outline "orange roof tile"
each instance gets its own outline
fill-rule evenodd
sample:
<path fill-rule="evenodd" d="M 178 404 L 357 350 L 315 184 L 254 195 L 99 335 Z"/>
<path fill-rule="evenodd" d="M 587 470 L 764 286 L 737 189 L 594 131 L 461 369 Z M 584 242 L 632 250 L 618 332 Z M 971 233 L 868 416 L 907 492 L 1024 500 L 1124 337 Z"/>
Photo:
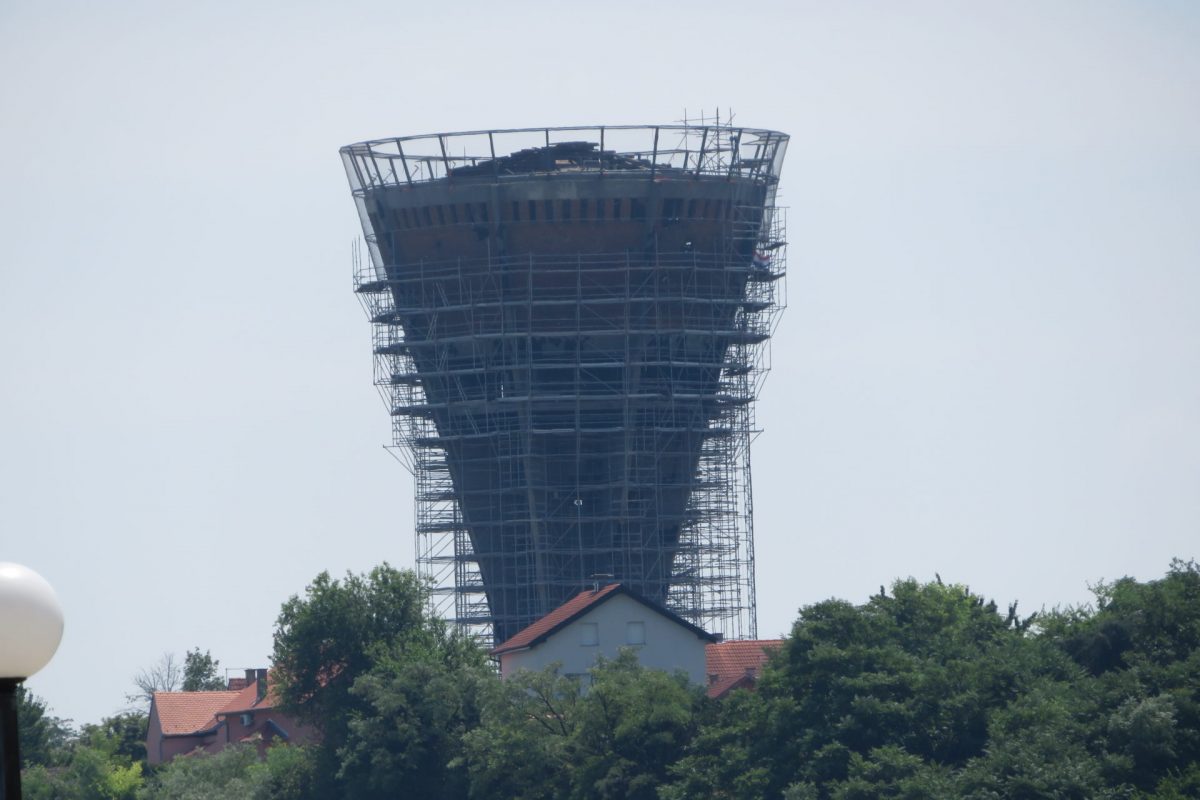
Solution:
<path fill-rule="evenodd" d="M 783 639 L 749 640 L 733 641 L 710 644 L 706 647 L 706 672 L 710 678 L 707 693 L 709 697 L 718 698 L 740 686 L 752 684 L 757 677 L 771 652 L 778 650 L 783 645 Z"/>
<path fill-rule="evenodd" d="M 277 702 L 277 697 L 273 683 L 268 676 L 268 691 L 261 701 L 258 700 L 257 688 L 257 681 L 252 682 L 236 694 L 235 698 L 218 712 L 222 715 L 260 709 L 273 708 Z"/>
<path fill-rule="evenodd" d="M 199 692 L 154 692 L 153 703 L 162 731 L 164 735 L 183 735 L 192 734 L 213 728 L 217 723 L 215 715 L 239 695 L 237 691 L 203 691 Z"/>
<path fill-rule="evenodd" d="M 251 709 L 256 705 L 257 699 L 257 681 L 250 683 L 242 689 L 235 693 L 234 697 L 216 713 L 220 714 L 232 713 Z"/>

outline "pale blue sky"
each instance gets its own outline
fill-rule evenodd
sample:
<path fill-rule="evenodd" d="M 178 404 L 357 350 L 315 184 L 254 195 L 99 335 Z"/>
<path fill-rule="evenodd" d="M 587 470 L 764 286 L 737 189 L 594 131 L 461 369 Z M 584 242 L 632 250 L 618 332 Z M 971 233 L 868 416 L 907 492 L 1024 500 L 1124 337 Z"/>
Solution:
<path fill-rule="evenodd" d="M 761 635 L 785 632 L 800 606 L 835 595 L 859 602 L 897 576 L 942 577 L 1027 609 L 1087 599 L 1089 581 L 1161 575 L 1172 556 L 1200 556 L 1200 9 L 1188 2 L 820 3 L 275 3 L 10 0 L 0 7 L 0 559 L 30 564 L 58 588 L 68 619 L 58 658 L 30 683 L 62 715 L 89 722 L 120 708 L 132 675 L 167 650 L 206 647 L 227 667 L 264 666 L 279 604 L 319 572 L 412 563 L 410 478 L 384 451 L 390 424 L 371 383 L 370 329 L 351 290 L 350 243 L 359 231 L 336 148 L 365 138 L 485 127 L 670 122 L 698 109 L 733 106 L 739 122 L 791 133 L 781 201 L 790 206 L 788 299 L 757 418 L 767 431 L 753 447 Z"/>

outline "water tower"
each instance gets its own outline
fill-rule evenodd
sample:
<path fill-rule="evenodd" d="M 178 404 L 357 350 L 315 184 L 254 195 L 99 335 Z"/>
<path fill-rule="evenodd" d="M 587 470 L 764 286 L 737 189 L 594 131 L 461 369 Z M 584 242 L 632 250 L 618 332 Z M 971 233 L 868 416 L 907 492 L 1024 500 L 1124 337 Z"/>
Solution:
<path fill-rule="evenodd" d="M 502 641 L 592 583 L 595 575 L 608 575 L 711 631 L 733 638 L 755 637 L 754 565 L 750 460 L 754 400 L 766 368 L 764 348 L 781 307 L 785 248 L 782 216 L 774 205 L 787 136 L 779 132 L 714 124 L 547 128 L 411 136 L 358 143 L 341 150 L 366 237 L 366 253 L 356 257 L 357 289 L 375 326 L 376 378 L 394 418 L 395 443 L 415 478 L 417 562 L 433 583 L 435 602 L 448 618 Z"/>

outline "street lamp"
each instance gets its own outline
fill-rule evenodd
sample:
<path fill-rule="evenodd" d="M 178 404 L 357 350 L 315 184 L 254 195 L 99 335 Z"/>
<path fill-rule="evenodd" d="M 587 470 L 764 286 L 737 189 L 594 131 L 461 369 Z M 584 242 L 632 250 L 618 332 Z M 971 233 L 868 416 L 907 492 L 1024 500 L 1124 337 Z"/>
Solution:
<path fill-rule="evenodd" d="M 0 562 L 0 748 L 2 755 L 0 762 L 0 800 L 21 800 L 21 791 L 16 689 L 21 683 L 48 663 L 58 647 L 63 631 L 63 614 L 54 591 L 46 580 L 29 568 L 11 562 Z"/>

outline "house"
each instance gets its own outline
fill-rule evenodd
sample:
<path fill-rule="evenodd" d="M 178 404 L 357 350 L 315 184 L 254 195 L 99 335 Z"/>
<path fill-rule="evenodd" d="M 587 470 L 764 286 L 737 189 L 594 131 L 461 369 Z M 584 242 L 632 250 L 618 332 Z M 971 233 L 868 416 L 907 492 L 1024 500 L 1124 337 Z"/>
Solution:
<path fill-rule="evenodd" d="M 246 677 L 230 679 L 228 691 L 155 692 L 152 699 L 147 738 L 147 761 L 152 765 L 166 762 L 178 755 L 195 751 L 218 752 L 233 743 L 254 743 L 263 757 L 268 746 L 277 741 L 300 743 L 313 739 L 313 730 L 275 709 L 275 698 L 269 687 L 268 669 L 246 670 Z"/>
<path fill-rule="evenodd" d="M 561 673 L 585 679 L 598 657 L 614 659 L 622 648 L 633 648 L 642 666 L 667 671 L 683 670 L 696 685 L 705 685 L 707 676 L 705 646 L 719 639 L 659 604 L 617 582 L 583 591 L 490 651 L 499 661 L 501 676 L 505 679 L 520 670 L 538 671 L 555 662 L 559 662 Z"/>
<path fill-rule="evenodd" d="M 717 700 L 737 688 L 752 688 L 771 653 L 781 649 L 783 639 L 767 640 L 745 640 L 713 643 L 706 646 L 707 678 L 707 695 Z"/>

